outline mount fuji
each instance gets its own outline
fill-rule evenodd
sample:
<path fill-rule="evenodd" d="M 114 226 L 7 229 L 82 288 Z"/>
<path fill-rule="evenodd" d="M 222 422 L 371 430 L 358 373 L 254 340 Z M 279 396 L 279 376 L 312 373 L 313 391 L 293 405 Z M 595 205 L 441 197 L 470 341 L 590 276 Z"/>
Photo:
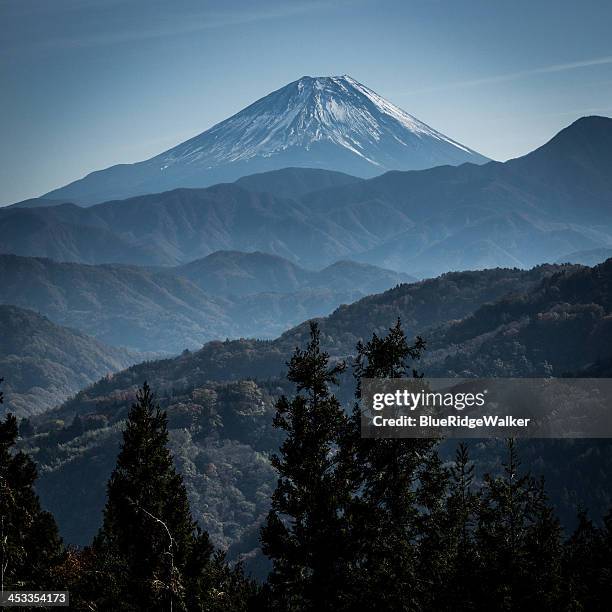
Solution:
<path fill-rule="evenodd" d="M 205 187 L 216 183 L 233 181 L 245 175 L 293 166 L 336 170 L 364 178 L 372 177 L 390 170 L 417 170 L 442 165 L 457 165 L 467 162 L 482 164 L 489 159 L 428 126 L 349 76 L 325 77 L 305 76 L 260 99 L 236 114 L 189 140 L 148 160 L 132 164 L 122 164 L 98 171 L 49 193 L 45 197 L 86 205 L 143 194 L 165 191 L 180 187 Z"/>

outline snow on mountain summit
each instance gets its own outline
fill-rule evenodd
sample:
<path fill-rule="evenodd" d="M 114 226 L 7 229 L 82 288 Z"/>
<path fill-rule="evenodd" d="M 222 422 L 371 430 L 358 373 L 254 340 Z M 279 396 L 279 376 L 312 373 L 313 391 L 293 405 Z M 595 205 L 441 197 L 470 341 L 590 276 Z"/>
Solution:
<path fill-rule="evenodd" d="M 444 164 L 458 165 L 465 162 L 484 163 L 487 159 L 474 151 L 442 134 L 396 106 L 349 75 L 325 77 L 303 77 L 258 100 L 241 111 L 191 139 L 148 160 L 136 164 L 116 166 L 89 175 L 83 179 L 51 193 L 49 197 L 71 198 L 74 202 L 89 203 L 182 187 L 201 187 L 220 182 L 232 181 L 245 175 L 292 166 L 336 170 L 362 177 L 371 177 L 389 170 L 407 170 L 422 169 Z"/>
<path fill-rule="evenodd" d="M 392 164 L 385 164 L 384 144 L 390 140 L 404 147 L 415 148 L 421 143 L 412 139 L 423 141 L 430 139 L 457 149 L 456 157 L 473 157 L 468 161 L 478 161 L 478 154 L 438 132 L 380 96 L 351 77 L 346 75 L 333 77 L 304 77 L 263 98 L 209 130 L 157 157 L 160 162 L 170 164 L 179 162 L 194 163 L 206 160 L 213 163 L 228 163 L 275 155 L 295 147 L 310 150 L 314 143 L 329 142 L 344 148 L 382 170 L 401 169 Z M 432 165 L 424 162 L 423 167 Z"/>

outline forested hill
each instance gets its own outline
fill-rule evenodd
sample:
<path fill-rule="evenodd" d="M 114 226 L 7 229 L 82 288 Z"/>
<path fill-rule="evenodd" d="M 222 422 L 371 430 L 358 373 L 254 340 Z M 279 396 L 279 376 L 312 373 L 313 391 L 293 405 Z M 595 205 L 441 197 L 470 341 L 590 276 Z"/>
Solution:
<path fill-rule="evenodd" d="M 78 329 L 108 344 L 164 354 L 178 354 L 186 348 L 194 349 L 215 338 L 240 337 L 273 337 L 307 318 L 328 314 L 341 303 L 350 303 L 366 295 L 412 279 L 407 275 L 355 262 L 339 262 L 319 271 L 306 270 L 280 257 L 266 254 L 220 251 L 181 267 L 156 269 L 124 265 L 88 265 L 12 255 L 0 255 L 0 303 L 13 304 L 40 312 L 56 323 Z"/>
<path fill-rule="evenodd" d="M 450 273 L 435 279 L 400 286 L 340 308 L 320 321 L 322 341 L 332 356 L 341 358 L 351 354 L 357 342 L 372 333 L 383 333 L 400 317 L 409 336 L 422 335 L 429 344 L 421 366 L 430 374 L 445 375 L 450 374 L 536 376 L 545 372 L 559 375 L 578 371 L 606 358 L 610 350 L 610 278 L 612 271 L 612 259 L 594 268 L 575 266 L 540 266 L 529 271 L 500 269 L 477 272 Z M 63 416 L 71 416 L 86 404 L 102 396 L 132 389 L 144 379 L 155 380 L 158 389 L 189 388 L 210 380 L 266 379 L 282 376 L 285 363 L 294 347 L 304 343 L 309 330 L 306 323 L 288 331 L 274 341 L 242 340 L 208 343 L 199 351 L 187 352 L 176 358 L 139 364 L 99 382 L 62 407 Z"/>
<path fill-rule="evenodd" d="M 563 269 L 559 266 L 544 265 L 528 271 L 516 269 L 500 269 L 446 274 L 437 278 L 410 284 L 403 284 L 380 294 L 369 296 L 347 306 L 342 306 L 327 317 L 320 319 L 323 344 L 333 357 L 341 357 L 352 354 L 358 340 L 366 338 L 373 332 L 383 333 L 400 317 L 409 336 L 420 334 L 427 337 L 432 328 L 445 323 L 465 318 L 484 304 L 498 300 L 505 296 L 533 289 L 545 278 Z M 143 363 L 116 374 L 109 380 L 102 380 L 62 408 L 66 413 L 74 411 L 81 401 L 115 392 L 120 389 L 130 389 L 144 379 L 155 380 L 157 389 L 195 386 L 209 380 L 230 380 L 278 377 L 283 375 L 285 363 L 295 346 L 303 344 L 308 336 L 308 323 L 303 323 L 270 342 L 248 339 L 209 342 L 198 351 L 184 353 L 176 358 Z"/>
<path fill-rule="evenodd" d="M 567 268 L 548 277 L 535 289 L 522 295 L 510 296 L 491 304 L 483 306 L 462 321 L 444 325 L 430 335 L 430 347 L 423 366 L 430 374 L 481 376 L 522 377 L 574 374 L 578 371 L 594 367 L 612 358 L 612 258 L 593 268 Z"/>
<path fill-rule="evenodd" d="M 279 441 L 271 426 L 275 396 L 290 389 L 282 378 L 286 361 L 296 345 L 304 346 L 306 329 L 300 325 L 274 341 L 209 342 L 202 350 L 170 359 L 143 363 L 101 380 L 56 410 L 34 420 L 37 435 L 24 443 L 42 467 L 39 491 L 46 506 L 52 509 L 68 541 L 86 543 L 93 534 L 104 499 L 104 486 L 117 452 L 118 433 L 137 386 L 146 379 L 158 392 L 162 406 L 168 410 L 175 461 L 184 475 L 195 515 L 219 543 L 231 546 L 231 552 L 256 550 L 258 544 L 257 527 L 267 511 L 269 495 L 277 479 L 266 456 L 277 448 Z M 596 268 L 544 266 L 529 271 L 503 270 L 449 274 L 433 280 L 402 286 L 340 309 L 320 322 L 324 344 L 337 357 L 351 353 L 357 340 L 384 331 L 401 316 L 409 336 L 421 332 L 431 345 L 419 367 L 428 374 L 459 369 L 452 356 L 456 346 L 467 346 L 475 340 L 487 347 L 482 362 L 474 358 L 472 367 L 496 373 L 500 363 L 522 374 L 537 375 L 546 359 L 555 371 L 573 353 L 572 371 L 578 371 L 593 361 L 594 355 L 583 351 L 586 341 L 607 328 L 612 260 Z M 526 460 L 540 465 L 543 457 L 567 457 L 568 462 L 545 461 L 548 489 L 564 521 L 571 521 L 578 503 L 583 503 L 596 513 L 610 506 L 612 455 L 606 443 L 532 442 L 525 450 Z M 497 462 L 499 449 L 494 443 L 480 444 L 473 450 L 481 465 L 490 466 Z M 349 374 L 346 380 L 349 398 L 353 383 Z"/>
<path fill-rule="evenodd" d="M 5 379 L 3 388 L 5 397 L 2 412 L 13 412 L 20 416 L 36 414 L 54 407 L 84 387 L 112 372 L 119 370 L 140 359 L 139 355 L 105 345 L 77 331 L 54 324 L 46 318 L 30 310 L 0 305 L 0 376 Z"/>

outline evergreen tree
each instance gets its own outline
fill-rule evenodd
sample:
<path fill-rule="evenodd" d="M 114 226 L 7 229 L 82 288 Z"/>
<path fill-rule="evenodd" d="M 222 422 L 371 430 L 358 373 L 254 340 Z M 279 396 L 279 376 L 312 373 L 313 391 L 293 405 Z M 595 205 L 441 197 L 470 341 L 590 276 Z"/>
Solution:
<path fill-rule="evenodd" d="M 55 522 L 51 514 L 42 510 L 33 486 L 37 476 L 35 465 L 25 453 L 12 451 L 19 433 L 17 419 L 9 413 L 0 424 L 0 581 L 3 589 L 49 589 L 55 587 L 54 572 L 63 559 L 64 553 Z M 4 399 L 0 391 L 0 405 Z"/>
<path fill-rule="evenodd" d="M 480 591 L 479 596 L 480 609 L 512 610 L 523 609 L 534 606 L 541 610 L 557 610 L 559 605 L 560 565 L 560 528 L 547 504 L 542 485 L 537 483 L 529 474 L 520 475 L 520 462 L 514 440 L 510 439 L 508 443 L 508 457 L 505 463 L 503 476 L 496 478 L 485 476 L 478 528 L 476 533 L 478 542 Z"/>
<path fill-rule="evenodd" d="M 549 504 L 544 488 L 544 482 L 542 478 L 537 484 L 531 504 L 531 511 L 530 522 L 526 534 L 525 546 L 526 566 L 524 570 L 525 578 L 523 582 L 524 601 L 538 602 L 540 611 L 558 611 L 562 596 L 563 585 L 562 580 L 562 529 L 553 509 Z"/>
<path fill-rule="evenodd" d="M 612 507 L 604 518 L 604 527 L 602 531 L 601 546 L 601 570 L 600 574 L 601 594 L 601 600 L 610 603 L 612 600 Z"/>
<path fill-rule="evenodd" d="M 338 401 L 330 392 L 329 387 L 336 384 L 345 364 L 329 365 L 329 355 L 320 349 L 320 333 L 316 323 L 310 323 L 310 340 L 305 350 L 297 348 L 288 365 L 288 379 L 296 384 L 298 394 L 291 400 L 284 396 L 277 401 L 274 426 L 286 432 L 286 437 L 280 449 L 280 454 L 272 457 L 272 464 L 279 474 L 278 484 L 272 498 L 272 507 L 262 531 L 262 547 L 265 554 L 273 560 L 273 570 L 268 578 L 273 608 L 285 611 L 302 610 L 322 611 L 338 609 L 342 595 L 342 558 L 345 547 L 345 529 L 342 518 L 345 490 L 343 484 L 337 476 L 337 446 L 340 433 L 346 425 L 346 417 Z"/>
<path fill-rule="evenodd" d="M 348 514 L 354 548 L 352 558 L 352 610 L 363 606 L 372 610 L 417 610 L 424 590 L 428 588 L 428 578 L 419 572 L 418 550 L 424 524 L 419 508 L 425 506 L 433 511 L 429 534 L 433 540 L 436 536 L 434 524 L 439 517 L 437 510 L 441 489 L 445 488 L 443 475 L 438 471 L 439 463 L 435 454 L 435 441 L 419 439 L 365 439 L 360 436 L 361 418 L 361 383 L 364 378 L 394 378 L 419 377 L 410 364 L 419 358 L 425 343 L 418 337 L 414 345 L 409 344 L 399 322 L 382 338 L 376 334 L 366 343 L 358 343 L 354 373 L 357 381 L 357 403 L 351 419 L 351 426 L 343 440 L 343 469 L 354 493 Z M 424 470 L 425 465 L 433 469 L 430 473 Z"/>
<path fill-rule="evenodd" d="M 585 510 L 581 510 L 578 514 L 578 524 L 575 530 L 565 544 L 564 567 L 564 580 L 566 587 L 566 604 L 568 609 L 573 610 L 598 611 L 609 609 L 609 599 L 603 596 L 602 590 L 602 578 L 609 578 L 602 575 L 602 569 L 605 565 L 604 560 L 604 539 L 601 532 L 589 518 Z"/>
<path fill-rule="evenodd" d="M 117 463 L 108 483 L 103 525 L 93 544 L 97 578 L 95 591 L 90 595 L 102 609 L 145 610 L 189 610 L 244 609 L 245 601 L 233 609 L 229 604 L 237 591 L 249 591 L 239 569 L 234 576 L 221 558 L 215 555 L 206 533 L 197 529 L 190 512 L 186 491 L 181 476 L 176 472 L 168 447 L 167 417 L 157 404 L 149 386 L 145 383 L 139 391 L 129 414 Z"/>
<path fill-rule="evenodd" d="M 416 502 L 419 510 L 417 524 L 418 541 L 417 558 L 417 574 L 419 581 L 419 609 L 432 610 L 441 610 L 444 604 L 448 587 L 449 573 L 454 552 L 454 543 L 451 536 L 453 528 L 447 506 L 449 483 L 449 471 L 444 467 L 437 453 L 432 450 L 425 454 L 417 473 Z"/>
<path fill-rule="evenodd" d="M 474 465 L 469 458 L 468 448 L 464 443 L 460 443 L 456 451 L 454 464 L 450 468 L 451 477 L 448 497 L 446 501 L 446 527 L 444 531 L 446 539 L 445 547 L 448 553 L 447 562 L 442 580 L 434 590 L 437 595 L 437 609 L 442 610 L 455 611 L 475 609 L 474 593 L 476 586 L 476 576 L 477 560 L 474 539 L 474 531 L 478 516 L 479 504 L 478 495 L 473 491 L 474 479 Z"/>
<path fill-rule="evenodd" d="M 437 440 L 361 438 L 361 385 L 363 378 L 392 378 L 419 377 L 410 364 L 421 355 L 425 343 L 408 344 L 399 321 L 384 338 L 374 334 L 370 342 L 358 344 L 355 365 L 357 403 L 350 419 L 346 418 L 328 386 L 336 383 L 342 367 L 330 367 L 328 355 L 320 350 L 318 327 L 311 325 L 311 339 L 305 351 L 297 349 L 289 365 L 289 379 L 296 383 L 298 392 L 294 399 L 280 398 L 274 424 L 288 435 L 279 454 L 272 459 L 280 477 L 262 535 L 263 551 L 274 561 L 269 583 L 262 588 L 261 609 L 289 611 L 334 610 L 353 612 L 364 610 L 422 611 L 493 610 L 604 610 L 609 599 L 612 558 L 612 512 L 605 520 L 605 529 L 597 530 L 585 517 L 563 551 L 560 525 L 545 495 L 543 482 L 522 473 L 514 439 L 507 442 L 507 458 L 501 476 L 486 475 L 480 491 L 474 492 L 474 468 L 464 444 L 458 446 L 454 464 L 447 470 L 437 455 Z"/>

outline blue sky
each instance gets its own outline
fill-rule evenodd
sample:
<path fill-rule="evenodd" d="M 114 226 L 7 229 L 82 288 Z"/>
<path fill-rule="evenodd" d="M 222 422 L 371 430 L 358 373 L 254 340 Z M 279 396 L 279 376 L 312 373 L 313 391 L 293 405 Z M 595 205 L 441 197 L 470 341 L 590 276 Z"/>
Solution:
<path fill-rule="evenodd" d="M 425 122 L 486 155 L 502 160 L 524 154 L 582 115 L 593 114 L 612 116 L 612 3 L 604 1 L 525 0 L 324 0 L 246 1 L 164 0 L 0 0 L 0 204 L 38 195 L 107 165 L 142 160 L 202 131 L 273 90 L 304 75 L 349 74 Z"/>

